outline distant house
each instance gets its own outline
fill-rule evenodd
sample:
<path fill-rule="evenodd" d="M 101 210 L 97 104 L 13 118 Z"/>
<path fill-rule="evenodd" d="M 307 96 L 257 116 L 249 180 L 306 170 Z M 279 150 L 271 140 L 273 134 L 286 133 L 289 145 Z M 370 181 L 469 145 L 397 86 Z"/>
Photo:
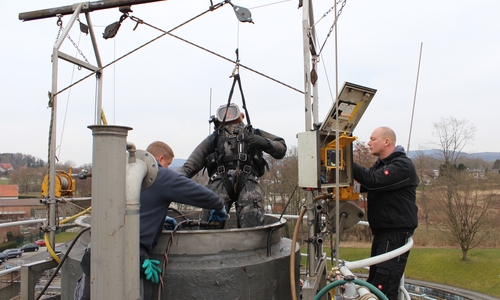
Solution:
<path fill-rule="evenodd" d="M 9 200 L 13 200 L 18 199 L 19 196 L 18 185 L 0 185 L 0 199 Z"/>
<path fill-rule="evenodd" d="M 0 173 L 9 172 L 13 170 L 13 168 L 11 164 L 9 163 L 0 163 Z"/>
<path fill-rule="evenodd" d="M 475 178 L 482 178 L 484 177 L 485 169 L 483 168 L 477 168 L 473 169 L 467 169 L 467 170 L 471 176 L 472 175 Z"/>
<path fill-rule="evenodd" d="M 496 159 L 494 163 L 491 171 L 494 173 L 500 174 L 500 159 Z"/>
<path fill-rule="evenodd" d="M 19 208 L 20 204 L 24 204 L 25 201 L 18 199 L 19 194 L 17 185 L 0 185 L 0 223 L 9 222 L 20 220 L 26 218 L 30 216 L 30 207 L 24 208 Z M 4 227 L 0 228 L 0 243 L 6 241 L 7 234 L 9 231 L 17 237 L 20 233 L 20 226 L 13 227 Z"/>
<path fill-rule="evenodd" d="M 8 200 L 0 198 L 0 223 L 6 223 L 24 220 L 32 218 L 41 219 L 46 215 L 46 206 L 40 203 L 40 199 L 12 199 Z M 6 241 L 8 233 L 9 233 L 16 237 L 20 236 L 25 231 L 27 227 L 31 227 L 29 231 L 33 234 L 39 232 L 38 226 L 26 226 L 14 225 L 0 228 L 0 243 Z M 6 185 L 0 185 L 1 187 Z"/>

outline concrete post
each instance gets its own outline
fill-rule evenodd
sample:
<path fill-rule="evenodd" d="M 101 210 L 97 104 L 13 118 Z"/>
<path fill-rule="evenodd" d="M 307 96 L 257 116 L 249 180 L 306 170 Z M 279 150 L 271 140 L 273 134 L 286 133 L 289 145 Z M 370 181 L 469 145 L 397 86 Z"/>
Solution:
<path fill-rule="evenodd" d="M 126 299 L 124 281 L 125 283 L 124 273 L 125 223 L 124 219 L 126 206 L 125 201 L 126 163 L 127 133 L 133 128 L 127 127 L 103 125 L 92 125 L 87 127 L 92 130 L 93 138 L 93 159 L 92 192 L 91 245 L 92 250 L 91 259 L 91 299 Z"/>

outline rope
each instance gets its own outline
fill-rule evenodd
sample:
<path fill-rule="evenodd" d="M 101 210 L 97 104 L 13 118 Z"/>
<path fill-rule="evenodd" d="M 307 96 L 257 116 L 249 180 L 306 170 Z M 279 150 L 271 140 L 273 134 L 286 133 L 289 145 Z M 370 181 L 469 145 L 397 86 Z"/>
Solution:
<path fill-rule="evenodd" d="M 115 63 L 132 54 L 150 44 L 156 41 L 170 33 L 172 31 L 177 29 L 198 18 L 209 12 L 221 7 L 225 2 L 225 1 L 217 5 L 211 7 L 207 10 L 194 17 L 167 31 L 162 30 L 142 21 L 134 16 L 130 16 L 129 18 L 141 24 L 144 24 L 156 29 L 164 33 L 155 38 L 132 50 L 116 59 L 92 72 L 86 76 L 75 82 L 71 84 L 59 91 L 53 96 L 55 96 L 78 84 L 93 75 L 100 72 Z"/>
<path fill-rule="evenodd" d="M 333 23 L 329 30 L 324 42 L 323 43 L 317 56 L 318 56 L 321 54 L 324 47 L 333 30 L 336 25 L 337 21 L 341 14 L 343 9 L 345 6 L 347 0 L 343 0 L 343 2 L 340 9 L 339 10 L 336 15 Z"/>
<path fill-rule="evenodd" d="M 275 82 L 284 86 L 299 93 L 304 94 L 306 94 L 304 92 L 298 89 L 280 81 L 271 77 L 242 64 L 239 64 L 239 66 L 245 69 L 261 76 Z M 171 33 L 166 33 L 169 35 L 182 41 L 209 53 L 225 60 L 234 64 L 238 63 L 237 62 L 221 55 L 205 48 L 191 42 L 182 38 Z"/>

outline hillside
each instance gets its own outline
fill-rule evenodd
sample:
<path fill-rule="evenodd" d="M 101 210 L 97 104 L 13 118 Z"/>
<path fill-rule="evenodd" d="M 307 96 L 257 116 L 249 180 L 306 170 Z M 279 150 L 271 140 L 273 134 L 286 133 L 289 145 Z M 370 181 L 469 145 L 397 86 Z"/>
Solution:
<path fill-rule="evenodd" d="M 498 159 L 500 159 L 500 152 L 485 152 L 467 153 L 463 152 L 465 153 L 461 153 L 461 157 L 475 159 L 481 159 L 487 161 L 492 161 L 492 162 Z M 409 157 L 413 159 L 414 158 L 420 153 L 422 153 L 427 156 L 431 156 L 438 159 L 442 157 L 442 155 L 440 151 L 436 149 L 432 149 L 434 150 L 411 150 L 409 153 Z"/>
<path fill-rule="evenodd" d="M 186 160 L 187 159 L 174 158 L 170 166 L 169 165 L 169 169 L 171 169 L 175 171 L 183 165 Z"/>

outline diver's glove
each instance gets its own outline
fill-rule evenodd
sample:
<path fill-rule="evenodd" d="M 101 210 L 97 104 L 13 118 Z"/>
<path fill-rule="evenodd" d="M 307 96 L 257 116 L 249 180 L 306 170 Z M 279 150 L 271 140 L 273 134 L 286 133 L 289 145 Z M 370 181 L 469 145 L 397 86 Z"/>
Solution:
<path fill-rule="evenodd" d="M 178 223 L 174 218 L 167 216 L 164 223 L 164 226 L 166 230 L 174 230 L 178 224 Z"/>
<path fill-rule="evenodd" d="M 157 260 L 145 259 L 144 260 L 142 264 L 142 268 L 144 269 L 144 273 L 146 276 L 146 280 L 148 280 L 154 283 L 158 283 L 159 279 L 159 275 L 160 275 L 162 271 L 158 266 L 161 262 Z"/>
<path fill-rule="evenodd" d="M 257 134 L 250 134 L 247 138 L 248 145 L 256 147 L 256 148 L 264 150 L 264 149 L 268 149 L 270 145 L 269 141 L 265 138 Z"/>
<path fill-rule="evenodd" d="M 227 212 L 224 206 L 223 207 L 223 208 L 219 210 L 213 210 L 209 219 L 209 222 L 222 222 L 226 220 L 227 218 Z"/>

